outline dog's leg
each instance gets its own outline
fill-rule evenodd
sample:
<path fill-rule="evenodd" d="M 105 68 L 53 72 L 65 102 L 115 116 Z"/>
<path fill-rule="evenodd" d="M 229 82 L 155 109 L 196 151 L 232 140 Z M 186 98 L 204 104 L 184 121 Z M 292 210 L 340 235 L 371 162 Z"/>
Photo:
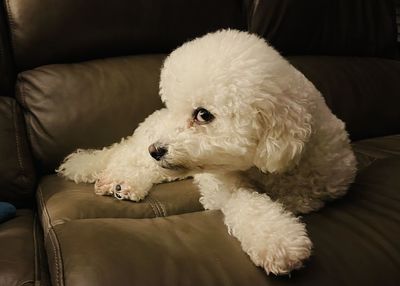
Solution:
<path fill-rule="evenodd" d="M 223 181 L 219 177 L 219 176 L 207 173 L 202 174 L 196 174 L 194 177 L 194 182 L 198 185 L 201 196 L 199 200 L 205 209 L 210 210 L 220 210 L 230 197 L 232 189 Z"/>
<path fill-rule="evenodd" d="M 104 148 L 101 150 L 95 150 L 91 149 L 87 150 L 79 149 L 65 158 L 63 162 L 56 171 L 60 175 L 64 177 L 77 183 L 94 183 L 99 177 L 102 172 L 106 167 L 110 158 L 110 157 L 117 145 L 117 143 L 109 148 Z"/>
<path fill-rule="evenodd" d="M 293 214 L 284 210 L 281 204 L 272 201 L 267 195 L 258 193 L 250 189 L 240 189 L 235 192 L 221 209 L 225 216 L 225 223 L 228 227 L 230 233 L 236 237 L 241 243 L 242 247 L 256 265 L 264 268 L 267 273 L 280 274 L 286 274 L 293 270 L 302 266 L 302 262 L 310 256 L 311 252 L 312 244 L 307 235 L 305 225 L 298 220 Z"/>
<path fill-rule="evenodd" d="M 140 201 L 146 196 L 153 185 L 169 179 L 161 173 L 161 168 L 156 164 L 155 164 L 146 151 L 148 150 L 139 150 L 133 151 L 129 148 L 134 148 L 139 146 L 130 145 L 128 149 L 122 148 L 112 156 L 108 165 L 95 184 L 95 193 L 101 195 L 113 195 L 117 198 L 135 201 Z"/>
<path fill-rule="evenodd" d="M 122 141 L 102 150 L 79 150 L 67 157 L 57 171 L 61 175 L 78 183 L 83 182 L 91 183 L 95 182 L 95 193 L 101 195 L 113 195 L 120 199 L 126 199 L 138 201 L 144 198 L 152 186 L 154 184 L 175 179 L 165 172 L 162 168 L 158 166 L 150 155 L 148 149 L 149 145 L 155 142 L 165 132 L 164 128 L 156 128 L 160 122 L 164 122 L 164 118 L 167 113 L 167 109 L 162 109 L 155 112 L 151 115 L 137 128 L 132 136 L 121 140 Z"/>
<path fill-rule="evenodd" d="M 201 201 L 206 209 L 221 209 L 225 217 L 225 223 L 228 227 L 229 233 L 236 237 L 241 243 L 243 249 L 250 257 L 255 264 L 264 268 L 267 273 L 280 274 L 287 274 L 292 270 L 302 266 L 302 262 L 310 256 L 311 252 L 312 244 L 307 235 L 305 225 L 298 220 L 292 213 L 285 211 L 282 205 L 271 200 L 267 195 L 258 193 L 248 186 L 247 182 L 238 176 L 224 175 L 215 175 L 203 174 L 195 177 L 200 187 L 200 191 L 202 195 Z"/>
<path fill-rule="evenodd" d="M 132 136 L 120 142 L 110 157 L 106 167 L 97 180 L 95 186 L 95 193 L 101 195 L 113 195 L 119 199 L 125 199 L 134 201 L 138 201 L 142 199 L 146 196 L 153 185 L 165 181 L 169 181 L 175 179 L 155 162 L 155 161 L 150 155 L 148 150 L 149 146 L 161 137 L 166 128 L 158 128 L 161 122 L 166 122 L 165 117 L 168 111 L 164 108 L 155 112 L 151 115 L 137 128 Z"/>

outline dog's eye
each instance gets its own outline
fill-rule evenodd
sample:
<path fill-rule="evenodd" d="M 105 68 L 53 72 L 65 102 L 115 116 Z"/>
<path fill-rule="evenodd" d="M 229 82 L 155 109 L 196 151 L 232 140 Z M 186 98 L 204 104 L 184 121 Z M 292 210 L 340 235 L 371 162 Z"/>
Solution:
<path fill-rule="evenodd" d="M 214 118 L 214 116 L 207 110 L 203 108 L 197 108 L 193 113 L 193 119 L 196 123 L 201 124 L 205 124 L 211 122 Z"/>

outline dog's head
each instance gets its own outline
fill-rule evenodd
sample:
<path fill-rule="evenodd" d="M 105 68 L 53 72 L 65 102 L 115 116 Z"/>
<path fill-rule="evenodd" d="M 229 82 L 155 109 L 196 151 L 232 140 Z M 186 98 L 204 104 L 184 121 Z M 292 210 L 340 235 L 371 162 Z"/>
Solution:
<path fill-rule="evenodd" d="M 149 152 L 160 165 L 168 169 L 183 169 L 196 171 L 245 170 L 256 165 L 262 172 L 282 172 L 296 165 L 311 131 L 311 117 L 308 111 L 309 100 L 306 93 L 299 92 L 299 86 L 308 81 L 263 40 L 254 35 L 233 30 L 222 30 L 188 42 L 171 53 L 164 63 L 161 73 L 160 94 L 168 110 L 169 129 L 163 130 L 164 136 L 149 147 Z"/>

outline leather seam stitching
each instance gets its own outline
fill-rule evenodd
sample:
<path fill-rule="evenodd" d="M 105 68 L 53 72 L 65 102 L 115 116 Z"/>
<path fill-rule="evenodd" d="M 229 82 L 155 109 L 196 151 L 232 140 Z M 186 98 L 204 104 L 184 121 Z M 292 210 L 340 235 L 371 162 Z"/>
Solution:
<path fill-rule="evenodd" d="M 155 202 L 150 198 L 148 198 L 148 202 L 153 211 L 153 213 L 154 213 L 156 217 L 160 217 L 162 215 L 159 212 L 158 208 L 157 207 L 153 202 Z"/>
<path fill-rule="evenodd" d="M 157 199 L 155 198 L 152 199 L 157 202 L 160 207 L 164 217 L 168 216 L 166 209 L 164 204 Z"/>
<path fill-rule="evenodd" d="M 57 285 L 63 285 L 63 283 L 61 281 L 61 273 L 60 268 L 62 268 L 62 263 L 61 258 L 60 249 L 57 237 L 54 231 L 53 227 L 51 227 L 49 231 L 49 237 L 53 247 L 54 257 L 55 255 L 56 269 L 56 281 Z"/>
<path fill-rule="evenodd" d="M 37 281 L 39 271 L 38 269 L 39 265 L 38 260 L 39 262 L 38 253 L 38 249 L 37 230 L 37 226 L 36 228 L 37 220 L 37 215 L 35 214 L 33 221 L 33 235 L 34 253 L 34 281 Z"/>
<path fill-rule="evenodd" d="M 160 217 L 161 215 L 161 214 L 157 206 L 152 198 L 149 198 L 149 203 L 153 210 L 156 214 L 156 217 Z"/>
<path fill-rule="evenodd" d="M 162 217 L 164 216 L 164 214 L 160 206 L 161 205 L 159 205 L 157 200 L 153 198 L 151 198 L 153 202 L 157 208 L 158 212 L 159 212 L 159 216 Z"/>
<path fill-rule="evenodd" d="M 44 205 L 44 200 L 41 186 L 39 185 L 38 189 L 39 203 L 41 208 L 44 212 L 43 216 L 44 215 L 47 221 L 47 234 L 52 244 L 53 248 L 53 252 L 55 257 L 56 265 L 56 281 L 57 285 L 63 285 L 61 278 L 60 279 L 61 274 L 60 269 L 62 269 L 63 268 L 62 263 L 63 265 L 60 252 L 61 253 L 57 237 L 54 231 L 50 216 L 49 216 L 47 208 L 45 204 Z M 55 239 L 57 243 L 54 242 L 54 238 Z"/>
<path fill-rule="evenodd" d="M 25 172 L 25 169 L 23 165 L 21 153 L 21 149 L 20 138 L 18 134 L 19 131 L 18 126 L 16 115 L 17 110 L 16 107 L 16 102 L 13 101 L 12 106 L 13 104 L 12 118 L 13 116 L 14 129 L 16 144 L 16 148 L 18 161 L 20 169 L 22 173 L 22 176 Z"/>
<path fill-rule="evenodd" d="M 47 221 L 46 220 L 47 226 L 46 224 L 48 234 L 49 230 L 52 226 L 51 219 L 49 215 L 46 207 L 44 203 L 44 200 L 41 186 L 39 184 L 38 188 L 38 192 L 40 208 L 44 210 L 44 215 Z"/>

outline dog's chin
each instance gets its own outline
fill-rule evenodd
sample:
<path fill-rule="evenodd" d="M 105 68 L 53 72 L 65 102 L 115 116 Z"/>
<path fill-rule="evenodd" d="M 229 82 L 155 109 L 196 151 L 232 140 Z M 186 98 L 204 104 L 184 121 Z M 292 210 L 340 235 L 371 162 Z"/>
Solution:
<path fill-rule="evenodd" d="M 191 176 L 197 173 L 200 173 L 204 171 L 204 169 L 202 166 L 198 166 L 191 164 L 185 164 L 172 162 L 165 159 L 163 159 L 157 162 L 157 163 L 160 167 L 164 169 L 164 170 L 168 175 L 168 173 L 172 176 L 179 174 L 180 175 L 184 174 L 188 176 Z"/>
<path fill-rule="evenodd" d="M 190 164 L 190 166 L 181 164 L 175 164 L 164 160 L 160 160 L 162 161 L 157 162 L 165 171 L 173 173 L 188 173 L 193 174 L 207 172 L 213 172 L 217 173 L 219 172 L 234 171 L 238 171 L 243 169 L 237 168 L 232 168 L 232 166 L 219 163 L 217 164 L 208 164 L 200 165 Z"/>
<path fill-rule="evenodd" d="M 192 174 L 206 172 L 215 172 L 238 171 L 242 171 L 248 169 L 248 167 L 236 166 L 231 165 L 233 164 L 227 164 L 219 162 L 220 163 L 197 164 L 193 162 L 187 162 L 187 164 L 183 164 L 182 162 L 176 163 L 178 162 L 173 162 L 167 158 L 164 158 L 157 162 L 158 165 L 166 171 L 172 173 L 170 174 L 177 173 L 190 173 Z"/>
<path fill-rule="evenodd" d="M 159 166 L 166 170 L 175 171 L 184 171 L 188 169 L 184 166 L 180 164 L 174 164 L 166 160 L 162 160 L 158 162 L 158 164 Z"/>

